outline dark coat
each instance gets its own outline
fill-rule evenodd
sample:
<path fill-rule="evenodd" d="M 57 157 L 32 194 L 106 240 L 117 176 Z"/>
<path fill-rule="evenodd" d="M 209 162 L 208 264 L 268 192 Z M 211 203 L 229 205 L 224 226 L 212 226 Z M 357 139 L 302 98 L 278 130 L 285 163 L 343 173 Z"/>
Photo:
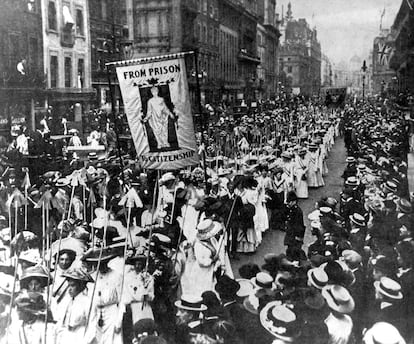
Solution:
<path fill-rule="evenodd" d="M 286 228 L 286 235 L 284 241 L 284 245 L 290 246 L 294 246 L 298 244 L 298 242 L 303 242 L 306 226 L 305 228 L 303 217 L 303 213 L 301 209 L 296 205 L 291 208 L 289 208 L 287 213 Z"/>

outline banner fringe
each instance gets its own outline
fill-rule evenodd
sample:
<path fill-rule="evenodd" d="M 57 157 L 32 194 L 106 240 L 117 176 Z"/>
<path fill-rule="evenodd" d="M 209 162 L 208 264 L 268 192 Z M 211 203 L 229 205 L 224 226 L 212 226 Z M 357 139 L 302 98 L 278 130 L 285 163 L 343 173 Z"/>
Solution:
<path fill-rule="evenodd" d="M 194 54 L 194 51 L 189 51 L 187 52 L 183 52 L 171 54 L 146 57 L 136 59 L 119 61 L 109 62 L 104 65 L 109 66 L 113 66 L 117 67 L 122 66 L 128 66 L 136 64 L 140 64 L 149 62 L 166 60 L 170 59 L 179 58 L 185 56 L 185 55 Z"/>

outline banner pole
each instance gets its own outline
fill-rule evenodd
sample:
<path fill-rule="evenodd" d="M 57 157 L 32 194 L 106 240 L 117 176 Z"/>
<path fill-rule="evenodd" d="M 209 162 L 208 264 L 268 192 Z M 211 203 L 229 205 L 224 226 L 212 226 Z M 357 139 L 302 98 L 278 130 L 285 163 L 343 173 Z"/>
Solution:
<path fill-rule="evenodd" d="M 210 189 L 207 182 L 208 178 L 207 177 L 206 154 L 206 150 L 207 148 L 204 136 L 205 123 L 202 109 L 201 98 L 201 90 L 200 85 L 199 78 L 198 59 L 199 49 L 195 49 L 194 54 L 194 59 L 196 78 L 196 99 L 199 115 L 200 113 L 201 119 L 201 142 L 204 147 L 204 149 L 202 153 L 203 167 L 204 171 L 204 180 L 206 188 L 206 193 L 208 194 L 210 190 Z M 207 128 L 208 130 L 208 126 L 207 124 Z"/>
<path fill-rule="evenodd" d="M 106 70 L 107 74 L 107 78 L 109 87 L 111 101 L 111 105 L 112 119 L 115 127 L 115 131 L 117 144 L 117 149 L 118 157 L 120 160 L 121 174 L 121 178 L 123 185 L 124 188 L 125 186 L 124 171 L 124 167 L 120 146 L 119 133 L 118 120 L 115 111 L 115 107 L 114 96 L 113 92 L 111 79 L 110 74 L 110 68 L 111 68 L 108 64 Z"/>

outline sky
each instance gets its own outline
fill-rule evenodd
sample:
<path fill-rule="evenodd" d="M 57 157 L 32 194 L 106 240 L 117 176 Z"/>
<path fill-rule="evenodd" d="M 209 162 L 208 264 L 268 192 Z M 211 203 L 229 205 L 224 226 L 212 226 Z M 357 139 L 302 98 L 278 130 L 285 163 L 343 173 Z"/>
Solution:
<path fill-rule="evenodd" d="M 407 0 L 277 0 L 277 12 L 281 15 L 283 7 L 286 16 L 288 2 L 291 1 L 293 16 L 295 19 L 306 18 L 311 27 L 316 26 L 318 33 L 318 38 L 321 43 L 322 52 L 328 56 L 332 62 L 336 64 L 342 61 L 347 62 L 355 55 L 359 56 L 362 60 L 367 59 L 370 50 L 373 46 L 373 40 L 379 33 L 381 15 L 385 9 L 385 14 L 383 18 L 383 28 L 390 28 L 393 22 L 402 2 Z"/>

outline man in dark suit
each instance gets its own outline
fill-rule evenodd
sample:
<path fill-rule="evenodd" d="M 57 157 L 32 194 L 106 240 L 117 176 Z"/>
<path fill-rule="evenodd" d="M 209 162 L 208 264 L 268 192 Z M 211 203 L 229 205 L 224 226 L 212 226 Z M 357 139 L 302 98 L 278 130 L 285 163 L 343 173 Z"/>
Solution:
<path fill-rule="evenodd" d="M 286 200 L 287 207 L 286 234 L 284 241 L 284 245 L 288 246 L 287 250 L 290 251 L 291 248 L 297 248 L 302 246 L 306 227 L 305 227 L 303 219 L 303 213 L 297 203 L 298 199 L 294 191 L 290 191 L 287 195 Z"/>

